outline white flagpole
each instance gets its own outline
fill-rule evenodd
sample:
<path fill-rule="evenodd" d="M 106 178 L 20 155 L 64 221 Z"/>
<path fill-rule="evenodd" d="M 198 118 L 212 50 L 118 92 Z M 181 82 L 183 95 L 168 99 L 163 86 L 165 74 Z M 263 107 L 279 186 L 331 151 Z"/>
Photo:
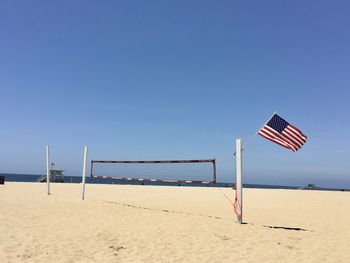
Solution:
<path fill-rule="evenodd" d="M 270 121 L 277 112 L 277 111 L 273 112 L 272 114 L 267 121 L 263 124 L 259 130 L 255 132 L 253 136 L 248 140 L 245 140 L 245 148 L 249 145 L 258 134 L 259 131 Z"/>
<path fill-rule="evenodd" d="M 239 224 L 243 224 L 243 191 L 242 170 L 242 150 L 243 152 L 242 144 L 242 140 L 240 139 L 236 139 L 236 149 L 235 153 L 236 159 L 236 194 L 235 207 L 235 211 L 237 215 L 237 220 Z M 270 121 L 277 112 L 278 111 L 275 111 L 264 124 L 252 137 L 248 142 L 246 145 L 250 144 L 250 143 L 255 137 L 261 129 L 262 128 Z"/>
<path fill-rule="evenodd" d="M 237 220 L 239 224 L 243 224 L 243 192 L 242 171 L 242 140 L 240 139 L 236 139 L 236 195 L 237 201 L 236 199 L 237 207 Z"/>
<path fill-rule="evenodd" d="M 85 146 L 84 153 L 83 169 L 82 180 L 82 200 L 84 200 L 85 196 L 85 189 L 86 173 L 86 168 L 87 160 L 88 148 L 89 147 Z"/>
<path fill-rule="evenodd" d="M 49 145 L 46 145 L 46 167 L 47 183 L 47 194 L 50 195 L 50 160 L 49 149 Z"/>

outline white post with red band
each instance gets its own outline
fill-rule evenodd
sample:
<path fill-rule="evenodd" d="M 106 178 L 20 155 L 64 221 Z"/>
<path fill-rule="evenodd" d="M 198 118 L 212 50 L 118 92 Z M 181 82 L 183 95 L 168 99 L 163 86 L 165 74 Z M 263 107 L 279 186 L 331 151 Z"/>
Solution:
<path fill-rule="evenodd" d="M 243 223 L 242 215 L 243 217 L 243 198 L 242 200 L 243 195 L 243 191 L 242 174 L 242 140 L 240 139 L 236 139 L 236 196 L 237 200 L 236 201 L 238 205 L 237 206 L 238 210 L 237 211 L 237 220 L 239 224 Z"/>

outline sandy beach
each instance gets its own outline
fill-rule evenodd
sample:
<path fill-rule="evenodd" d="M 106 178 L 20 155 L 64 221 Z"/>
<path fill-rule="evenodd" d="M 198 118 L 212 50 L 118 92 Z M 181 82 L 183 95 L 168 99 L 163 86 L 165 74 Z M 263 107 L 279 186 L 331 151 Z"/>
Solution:
<path fill-rule="evenodd" d="M 233 189 L 223 188 L 110 185 L 86 185 L 86 200 L 81 200 L 81 184 L 51 184 L 51 196 L 46 195 L 46 184 L 32 183 L 7 183 L 0 186 L 0 262 L 350 262 L 350 192 L 342 192 L 286 190 L 244 189 L 244 225 L 237 224 L 232 206 L 227 197 L 233 200 L 234 194 Z"/>

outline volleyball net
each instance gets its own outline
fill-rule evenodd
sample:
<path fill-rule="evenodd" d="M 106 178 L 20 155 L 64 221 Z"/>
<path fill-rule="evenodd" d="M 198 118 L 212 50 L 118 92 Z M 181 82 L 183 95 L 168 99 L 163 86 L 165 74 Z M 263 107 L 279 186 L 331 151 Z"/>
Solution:
<path fill-rule="evenodd" d="M 149 182 L 185 183 L 210 184 L 216 184 L 216 164 L 215 159 L 202 159 L 200 160 L 160 160 L 144 161 L 98 160 L 91 160 L 91 177 L 96 178 L 101 178 L 132 181 Z"/>

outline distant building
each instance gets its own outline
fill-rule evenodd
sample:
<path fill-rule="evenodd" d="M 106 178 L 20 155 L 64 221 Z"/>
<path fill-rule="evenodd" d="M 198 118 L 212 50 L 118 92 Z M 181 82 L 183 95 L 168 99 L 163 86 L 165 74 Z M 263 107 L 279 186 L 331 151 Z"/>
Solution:
<path fill-rule="evenodd" d="M 309 190 L 313 190 L 319 188 L 314 184 L 309 184 L 305 185 L 306 186 L 302 189 Z"/>
<path fill-rule="evenodd" d="M 49 179 L 50 177 L 50 182 L 56 182 L 63 183 L 64 181 L 64 176 L 63 174 L 64 170 L 55 169 L 51 169 L 50 172 Z M 47 182 L 47 175 L 41 175 L 37 180 L 37 182 Z"/>

